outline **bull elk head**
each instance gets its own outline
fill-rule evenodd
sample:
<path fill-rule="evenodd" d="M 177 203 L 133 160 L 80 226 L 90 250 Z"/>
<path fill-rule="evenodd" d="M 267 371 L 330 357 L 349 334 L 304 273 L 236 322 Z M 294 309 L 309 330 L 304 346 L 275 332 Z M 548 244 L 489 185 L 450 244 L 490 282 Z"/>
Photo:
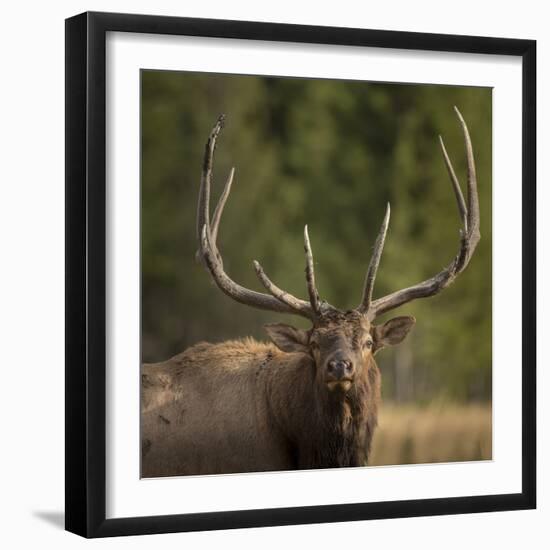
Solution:
<path fill-rule="evenodd" d="M 410 316 L 393 318 L 382 325 L 373 325 L 377 317 L 413 300 L 433 296 L 450 285 L 467 266 L 479 240 L 479 208 L 473 151 L 468 129 L 459 110 L 454 107 L 463 131 L 467 161 L 467 202 L 465 198 L 441 137 L 439 139 L 444 161 L 454 190 L 462 225 L 458 252 L 448 266 L 431 278 L 377 299 L 373 299 L 373 289 L 390 219 L 390 208 L 388 204 L 366 274 L 361 302 L 354 310 L 342 311 L 320 299 L 315 282 L 313 254 L 306 224 L 304 229 L 305 269 L 308 297 L 307 301 L 296 297 L 281 289 L 268 277 L 260 264 L 254 260 L 255 271 L 267 294 L 245 288 L 231 279 L 225 271 L 217 243 L 220 220 L 234 177 L 234 168 L 230 173 L 211 220 L 210 215 L 210 200 L 213 160 L 216 142 L 224 123 L 224 115 L 220 116 L 211 132 L 206 145 L 198 204 L 197 229 L 199 244 L 198 257 L 203 260 L 217 286 L 227 295 L 242 304 L 274 312 L 295 314 L 309 319 L 313 326 L 308 330 L 302 330 L 283 324 L 266 325 L 266 330 L 276 346 L 285 352 L 301 352 L 309 354 L 313 358 L 316 368 L 316 378 L 321 386 L 331 391 L 348 392 L 356 380 L 363 377 L 373 355 L 383 347 L 400 343 L 415 323 L 415 318 Z"/>

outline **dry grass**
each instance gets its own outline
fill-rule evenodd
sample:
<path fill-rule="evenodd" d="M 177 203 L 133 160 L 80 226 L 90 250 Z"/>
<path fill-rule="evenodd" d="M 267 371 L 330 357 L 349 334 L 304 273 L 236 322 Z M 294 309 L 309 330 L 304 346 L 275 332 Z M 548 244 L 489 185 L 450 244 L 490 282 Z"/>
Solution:
<path fill-rule="evenodd" d="M 423 407 L 386 403 L 381 406 L 378 429 L 375 434 L 369 465 L 384 465 L 485 460 L 492 458 L 492 413 L 490 405 L 467 405 L 433 404 Z"/>

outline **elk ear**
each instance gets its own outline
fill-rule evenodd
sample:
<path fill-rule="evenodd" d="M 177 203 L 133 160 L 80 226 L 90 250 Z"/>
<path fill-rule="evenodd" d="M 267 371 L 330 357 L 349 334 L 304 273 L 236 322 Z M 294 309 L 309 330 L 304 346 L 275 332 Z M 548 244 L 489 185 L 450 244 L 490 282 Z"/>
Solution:
<path fill-rule="evenodd" d="M 380 326 L 374 327 L 373 335 L 376 351 L 388 345 L 395 345 L 402 342 L 416 322 L 415 318 L 411 316 L 401 316 L 389 320 L 384 324 Z"/>
<path fill-rule="evenodd" d="M 308 352 L 309 332 L 305 330 L 297 329 L 289 325 L 279 323 L 277 324 L 270 324 L 264 325 L 264 327 L 274 344 L 280 349 L 285 352 Z"/>

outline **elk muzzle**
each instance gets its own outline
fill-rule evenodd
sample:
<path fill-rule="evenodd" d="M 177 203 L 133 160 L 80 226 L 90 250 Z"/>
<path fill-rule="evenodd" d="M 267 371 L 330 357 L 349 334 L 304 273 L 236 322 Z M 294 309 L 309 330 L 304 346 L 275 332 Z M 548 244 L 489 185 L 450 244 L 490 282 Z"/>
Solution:
<path fill-rule="evenodd" d="M 347 358 L 339 357 L 330 359 L 327 363 L 325 378 L 327 386 L 330 391 L 338 390 L 347 391 L 352 385 L 355 372 L 353 361 Z"/>

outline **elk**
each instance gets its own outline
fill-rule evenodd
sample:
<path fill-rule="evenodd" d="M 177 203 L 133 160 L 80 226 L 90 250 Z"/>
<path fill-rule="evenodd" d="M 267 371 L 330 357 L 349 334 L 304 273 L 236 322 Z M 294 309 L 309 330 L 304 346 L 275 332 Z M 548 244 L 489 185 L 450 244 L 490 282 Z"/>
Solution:
<path fill-rule="evenodd" d="M 283 324 L 265 325 L 271 343 L 258 342 L 250 338 L 213 344 L 201 342 L 164 362 L 142 365 L 141 397 L 142 417 L 142 477 L 150 477 L 363 466 L 367 464 L 380 402 L 381 375 L 373 357 L 385 346 L 399 344 L 415 324 L 415 318 L 408 316 L 395 317 L 380 325 L 373 324 L 377 317 L 413 300 L 433 296 L 449 286 L 468 265 L 479 240 L 479 209 L 474 158 L 468 129 L 459 110 L 455 107 L 464 137 L 467 162 L 467 201 L 464 195 L 440 135 L 439 139 L 445 165 L 454 190 L 462 225 L 458 252 L 448 266 L 431 278 L 374 300 L 373 289 L 390 219 L 390 208 L 388 204 L 367 270 L 360 304 L 353 310 L 339 310 L 320 298 L 315 281 L 313 254 L 306 224 L 304 231 L 305 267 L 308 300 L 299 299 L 278 287 L 267 275 L 259 263 L 254 261 L 255 272 L 267 293 L 250 290 L 233 281 L 225 271 L 217 240 L 221 216 L 232 185 L 234 168 L 230 173 L 211 220 L 210 199 L 214 152 L 225 117 L 220 117 L 209 135 L 205 151 L 197 211 L 198 256 L 221 291 L 241 304 L 274 312 L 292 314 L 306 318 L 312 323 L 308 331 Z"/>

